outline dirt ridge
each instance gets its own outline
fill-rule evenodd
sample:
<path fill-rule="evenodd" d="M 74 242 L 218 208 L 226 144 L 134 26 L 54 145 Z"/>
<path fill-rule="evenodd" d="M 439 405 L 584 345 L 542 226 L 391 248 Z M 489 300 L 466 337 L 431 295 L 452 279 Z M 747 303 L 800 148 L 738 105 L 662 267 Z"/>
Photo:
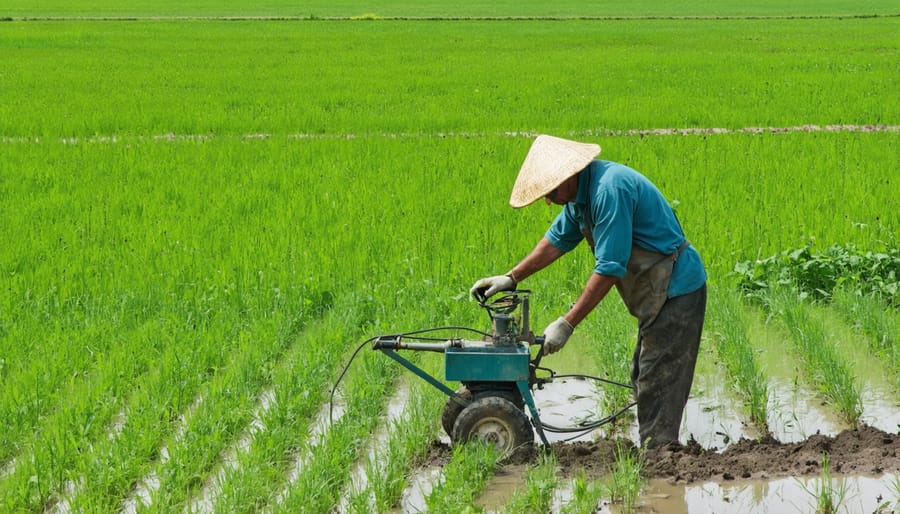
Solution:
<path fill-rule="evenodd" d="M 726 481 L 741 479 L 771 479 L 775 478 L 818 475 L 822 472 L 823 455 L 828 454 L 830 471 L 833 475 L 900 473 L 900 433 L 889 433 L 873 427 L 863 425 L 858 428 L 845 430 L 832 437 L 818 433 L 796 443 L 782 443 L 769 436 L 758 440 L 742 439 L 720 451 L 716 448 L 703 448 L 694 439 L 685 444 L 644 451 L 643 475 L 648 478 L 662 478 L 674 483 L 690 483 L 707 480 Z M 553 443 L 551 449 L 558 459 L 561 476 L 573 476 L 583 469 L 589 477 L 603 477 L 614 463 L 617 447 L 636 451 L 633 441 L 625 439 L 600 439 L 592 442 Z M 440 466 L 448 462 L 452 451 L 448 445 L 435 440 L 426 459 L 426 465 Z M 504 464 L 526 464 L 535 462 L 542 447 L 535 446 L 510 457 Z"/>

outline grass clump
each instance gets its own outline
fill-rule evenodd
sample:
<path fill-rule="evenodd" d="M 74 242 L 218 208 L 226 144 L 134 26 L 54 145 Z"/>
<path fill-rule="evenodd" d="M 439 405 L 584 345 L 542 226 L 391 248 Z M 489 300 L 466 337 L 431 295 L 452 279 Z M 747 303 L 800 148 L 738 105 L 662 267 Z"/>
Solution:
<path fill-rule="evenodd" d="M 501 455 L 493 445 L 481 443 L 476 440 L 455 447 L 451 460 L 443 469 L 443 475 L 440 481 L 426 498 L 427 511 L 435 513 L 447 513 L 476 512 L 481 510 L 474 504 L 475 498 L 483 488 L 489 478 L 493 475 L 495 467 Z"/>
<path fill-rule="evenodd" d="M 572 498 L 561 510 L 561 514 L 586 514 L 596 512 L 601 498 L 604 492 L 604 489 L 601 483 L 588 479 L 583 468 L 582 468 L 572 481 Z"/>
<path fill-rule="evenodd" d="M 833 245 L 818 253 L 813 251 L 812 242 L 800 248 L 783 252 L 761 260 L 738 262 L 733 272 L 740 278 L 739 287 L 750 296 L 758 296 L 775 287 L 793 286 L 803 295 L 819 300 L 830 300 L 838 287 L 849 288 L 864 296 L 878 296 L 894 308 L 900 308 L 900 247 L 889 245 L 879 251 L 863 250 L 854 244 Z"/>
<path fill-rule="evenodd" d="M 791 336 L 792 341 L 809 377 L 826 399 L 831 402 L 849 424 L 856 426 L 862 413 L 862 404 L 860 387 L 848 364 L 838 354 L 834 343 L 830 341 L 821 322 L 813 318 L 802 300 L 784 290 L 771 291 L 767 298 L 767 303 L 772 314 L 779 317 Z"/>
<path fill-rule="evenodd" d="M 767 409 L 768 393 L 767 379 L 756 357 L 756 350 L 749 339 L 749 327 L 747 321 L 743 316 L 743 306 L 734 294 L 714 288 L 712 294 L 710 324 L 712 329 L 716 334 L 716 351 L 725 366 L 733 386 L 743 398 L 749 411 L 750 419 L 764 431 L 768 431 Z"/>
<path fill-rule="evenodd" d="M 645 479 L 642 475 L 644 463 L 644 453 L 641 449 L 627 446 L 621 442 L 617 441 L 615 455 L 615 463 L 607 482 L 609 495 L 613 503 L 617 503 L 622 505 L 623 512 L 628 513 L 634 512 L 637 505 L 639 494 L 645 483 Z"/>
<path fill-rule="evenodd" d="M 540 514 L 550 512 L 553 495 L 559 483 L 557 473 L 558 464 L 554 454 L 545 452 L 540 455 L 538 463 L 534 466 L 529 468 L 525 476 L 525 487 L 523 491 L 518 491 L 504 507 L 503 512 L 511 514 L 526 513 Z"/>

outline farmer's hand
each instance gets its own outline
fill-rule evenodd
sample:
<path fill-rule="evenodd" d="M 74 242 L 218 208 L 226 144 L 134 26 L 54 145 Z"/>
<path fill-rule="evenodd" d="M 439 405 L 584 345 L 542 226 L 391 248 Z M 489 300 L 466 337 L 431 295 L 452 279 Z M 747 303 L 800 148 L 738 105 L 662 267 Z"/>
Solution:
<path fill-rule="evenodd" d="M 546 355 L 554 353 L 562 349 L 575 329 L 562 317 L 560 317 L 546 328 L 544 332 L 545 341 L 543 347 L 543 354 Z"/>
<path fill-rule="evenodd" d="M 479 294 L 486 298 L 490 297 L 501 291 L 510 291 L 515 290 L 517 283 L 509 274 L 507 275 L 494 276 L 477 280 L 470 290 L 470 294 L 475 297 Z"/>

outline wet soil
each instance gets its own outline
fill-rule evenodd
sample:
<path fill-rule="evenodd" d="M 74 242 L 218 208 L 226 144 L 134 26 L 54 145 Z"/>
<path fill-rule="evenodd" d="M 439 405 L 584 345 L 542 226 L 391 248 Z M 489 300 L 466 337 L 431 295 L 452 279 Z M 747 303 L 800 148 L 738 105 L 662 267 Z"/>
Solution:
<path fill-rule="evenodd" d="M 864 426 L 857 429 L 844 431 L 832 436 L 817 434 L 797 443 L 782 443 L 770 437 L 755 440 L 743 439 L 729 446 L 721 452 L 714 448 L 705 449 L 693 440 L 685 445 L 677 445 L 659 449 L 649 449 L 645 451 L 644 474 L 647 478 L 665 479 L 672 483 L 692 483 L 698 481 L 727 481 L 739 479 L 766 479 L 817 475 L 821 473 L 823 454 L 828 453 L 831 474 L 867 474 L 900 473 L 900 434 L 885 432 L 876 428 Z M 600 477 L 606 474 L 615 460 L 617 446 L 636 451 L 633 443 L 626 439 L 617 440 L 602 439 L 592 442 L 554 443 L 551 448 L 556 455 L 562 475 L 573 475 L 583 468 L 588 476 Z M 449 446 L 436 441 L 432 446 L 427 459 L 429 465 L 440 466 L 449 460 L 451 453 Z M 511 464 L 522 464 L 534 461 L 542 447 L 537 446 L 517 453 L 506 461 Z"/>

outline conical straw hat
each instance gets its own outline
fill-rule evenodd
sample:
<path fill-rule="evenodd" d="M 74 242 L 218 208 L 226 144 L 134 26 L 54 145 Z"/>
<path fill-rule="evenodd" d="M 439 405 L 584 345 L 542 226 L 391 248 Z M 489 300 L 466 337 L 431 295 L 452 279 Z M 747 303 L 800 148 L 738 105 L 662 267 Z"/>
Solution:
<path fill-rule="evenodd" d="M 570 177 L 584 169 L 602 151 L 598 144 L 586 144 L 546 135 L 539 135 L 532 144 L 518 175 L 511 193 L 510 204 L 514 209 L 527 206 L 548 194 Z"/>

